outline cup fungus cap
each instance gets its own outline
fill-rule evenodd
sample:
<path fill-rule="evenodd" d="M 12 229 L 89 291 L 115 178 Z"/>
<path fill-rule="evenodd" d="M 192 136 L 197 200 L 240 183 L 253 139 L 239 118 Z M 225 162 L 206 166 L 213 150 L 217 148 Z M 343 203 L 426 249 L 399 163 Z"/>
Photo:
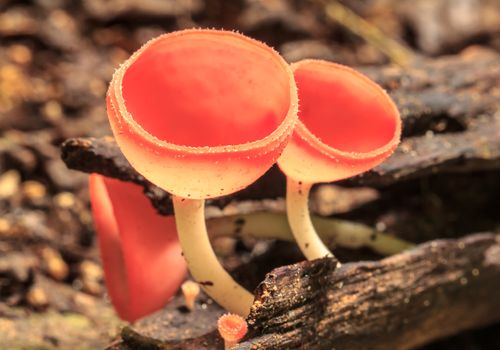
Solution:
<path fill-rule="evenodd" d="M 188 310 L 193 311 L 195 306 L 196 299 L 200 293 L 200 289 L 199 284 L 195 282 L 190 280 L 186 280 L 181 286 L 181 290 L 184 297 L 185 305 L 186 306 Z"/>
<path fill-rule="evenodd" d="M 280 168 L 290 178 L 308 183 L 331 182 L 357 175 L 379 164 L 392 154 L 400 141 L 401 121 L 397 108 L 388 95 L 380 86 L 362 74 L 346 66 L 319 60 L 303 60 L 292 65 L 298 90 L 300 103 L 299 116 L 292 138 L 278 161 Z"/>
<path fill-rule="evenodd" d="M 248 326 L 246 320 L 242 317 L 238 315 L 232 314 L 223 314 L 218 320 L 218 329 L 219 333 L 226 343 L 231 344 L 237 344 L 240 340 L 244 338 L 248 330 Z"/>
<path fill-rule="evenodd" d="M 132 322 L 163 307 L 179 288 L 187 272 L 186 262 L 182 256 L 173 216 L 163 217 L 157 214 L 142 192 L 139 186 L 94 174 L 92 174 L 89 181 L 92 209 L 105 275 L 105 283 L 112 302 L 118 314 L 121 318 Z"/>
<path fill-rule="evenodd" d="M 273 49 L 262 43 L 237 33 L 227 31 L 192 29 L 163 35 L 148 42 L 128 59 L 114 74 L 107 96 L 107 110 L 113 132 L 122 152 L 136 170 L 156 185 L 179 197 L 198 199 L 212 198 L 232 193 L 249 185 L 264 173 L 278 158 L 292 133 L 297 116 L 297 93 L 292 71 L 288 65 Z"/>

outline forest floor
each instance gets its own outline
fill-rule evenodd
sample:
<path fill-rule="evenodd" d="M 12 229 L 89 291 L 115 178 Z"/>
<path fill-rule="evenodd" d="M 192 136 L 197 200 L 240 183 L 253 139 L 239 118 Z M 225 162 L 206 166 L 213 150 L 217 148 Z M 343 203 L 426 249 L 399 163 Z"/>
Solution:
<path fill-rule="evenodd" d="M 404 75 L 410 76 L 408 86 L 394 87 L 391 93 L 405 117 L 405 149 L 383 170 L 388 176 L 377 175 L 322 188 L 313 199 L 313 207 L 320 214 L 363 223 L 416 243 L 439 238 L 455 238 L 482 231 L 495 232 L 499 227 L 500 159 L 483 150 L 459 148 L 466 142 L 491 135 L 485 146 L 498 148 L 499 112 L 498 100 L 499 72 L 485 69 L 500 63 L 500 5 L 496 0 L 462 1 L 462 6 L 454 6 L 453 1 L 407 0 L 342 1 L 343 8 L 336 2 L 307 1 L 219 0 L 143 1 L 119 0 L 36 0 L 24 1 L 0 0 L 0 349 L 98 349 L 110 346 L 124 324 L 115 315 L 106 296 L 89 205 L 86 173 L 68 169 L 62 160 L 60 144 L 69 138 L 110 136 L 104 102 L 107 85 L 116 67 L 147 40 L 164 32 L 193 27 L 212 27 L 236 30 L 272 45 L 290 62 L 305 58 L 320 58 L 359 67 L 390 90 L 394 75 L 404 84 Z M 476 330 L 467 331 L 423 347 L 427 349 L 500 349 L 500 323 Z M 262 247 L 255 239 L 236 243 L 235 249 L 224 252 L 226 264 L 236 267 L 235 255 L 254 256 Z M 338 257 L 344 261 L 381 258 L 371 252 L 338 249 Z M 433 69 L 434 76 L 426 90 L 420 85 L 418 61 Z M 414 173 L 405 173 L 418 162 L 414 160 L 404 167 L 405 155 L 414 151 L 423 157 Z M 340 13 L 347 8 L 381 30 L 383 35 L 369 26 L 359 25 L 359 18 Z M 426 168 L 424 156 L 432 152 L 446 158 Z M 291 254 L 269 268 L 302 260 L 293 248 Z M 283 194 L 237 199 L 264 199 L 265 205 L 280 206 L 283 202 L 267 200 Z M 484 59 L 484 66 L 475 66 L 468 57 Z M 456 155 L 442 151 L 448 148 L 462 153 Z M 454 90 L 461 78 L 468 83 Z M 240 206 L 233 201 L 228 212 Z"/>

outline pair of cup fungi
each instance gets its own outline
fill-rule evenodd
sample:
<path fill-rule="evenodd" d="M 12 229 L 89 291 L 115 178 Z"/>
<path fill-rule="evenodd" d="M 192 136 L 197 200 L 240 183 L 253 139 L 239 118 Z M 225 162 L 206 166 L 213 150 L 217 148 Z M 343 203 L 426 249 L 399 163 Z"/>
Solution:
<path fill-rule="evenodd" d="M 264 44 L 237 33 L 217 30 L 185 30 L 164 35 L 150 41 L 130 57 L 114 74 L 107 96 L 108 117 L 117 143 L 132 166 L 149 181 L 172 194 L 175 217 L 161 217 L 156 214 L 138 186 L 93 174 L 90 179 L 91 200 L 109 295 L 120 317 L 133 321 L 162 307 L 176 292 L 186 275 L 186 263 L 192 276 L 213 299 L 228 311 L 243 316 L 248 315 L 254 296 L 237 283 L 221 266 L 209 243 L 204 216 L 204 200 L 233 193 L 253 183 L 276 162 L 287 177 L 286 205 L 290 227 L 301 250 L 308 259 L 331 257 L 331 253 L 314 231 L 308 209 L 308 196 L 312 183 L 331 182 L 357 175 L 379 164 L 391 154 L 399 143 L 401 124 L 397 108 L 382 88 L 363 75 L 345 66 L 318 60 L 306 60 L 288 65 L 278 53 Z"/>

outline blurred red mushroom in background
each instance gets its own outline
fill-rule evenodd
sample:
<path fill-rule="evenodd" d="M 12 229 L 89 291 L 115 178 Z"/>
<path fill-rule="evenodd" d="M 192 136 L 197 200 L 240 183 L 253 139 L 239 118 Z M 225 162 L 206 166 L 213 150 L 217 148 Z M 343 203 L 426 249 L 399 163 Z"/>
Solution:
<path fill-rule="evenodd" d="M 215 301 L 233 313 L 247 315 L 254 296 L 238 284 L 222 267 L 214 253 L 207 236 L 204 215 L 204 200 L 233 193 L 251 184 L 274 164 L 291 136 L 297 116 L 297 102 L 296 87 L 290 67 L 274 50 L 262 43 L 237 33 L 213 30 L 186 30 L 161 36 L 147 43 L 122 65 L 115 73 L 108 92 L 108 115 L 114 135 L 124 155 L 135 169 L 151 182 L 172 194 L 180 242 L 192 276 Z"/>
<path fill-rule="evenodd" d="M 187 269 L 178 240 L 173 216 L 166 217 L 158 215 L 142 192 L 142 188 L 136 185 L 101 176 L 93 173 L 90 177 L 90 192 L 92 209 L 105 275 L 105 283 L 112 302 L 118 314 L 122 319 L 132 322 L 161 308 L 176 293 L 185 277 Z"/>
<path fill-rule="evenodd" d="M 292 65 L 297 85 L 300 103 L 299 116 L 292 139 L 277 162 L 287 177 L 287 212 L 290 225 L 295 238 L 302 252 L 310 260 L 332 255 L 316 233 L 311 221 L 308 206 L 308 197 L 312 184 L 320 182 L 332 182 L 358 175 L 378 165 L 391 155 L 399 143 L 401 130 L 401 121 L 397 108 L 386 92 L 378 85 L 362 74 L 348 67 L 320 60 L 303 60 Z"/>

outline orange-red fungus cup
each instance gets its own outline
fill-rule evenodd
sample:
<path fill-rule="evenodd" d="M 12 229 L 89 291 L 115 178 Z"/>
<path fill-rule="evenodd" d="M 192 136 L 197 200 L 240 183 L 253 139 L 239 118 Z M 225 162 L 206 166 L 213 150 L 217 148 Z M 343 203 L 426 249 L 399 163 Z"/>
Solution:
<path fill-rule="evenodd" d="M 287 176 L 295 180 L 311 183 L 336 181 L 356 175 L 368 170 L 384 161 L 396 148 L 400 140 L 401 122 L 397 108 L 385 91 L 378 85 L 362 74 L 348 67 L 320 60 L 304 60 L 292 65 L 298 90 L 300 103 L 299 116 L 292 138 L 278 162 L 279 166 Z"/>
<path fill-rule="evenodd" d="M 232 193 L 247 186 L 258 178 L 276 161 L 292 132 L 296 118 L 297 99 L 292 70 L 275 51 L 264 44 L 237 33 L 217 30 L 186 30 L 161 36 L 147 43 L 127 60 L 115 73 L 107 97 L 108 114 L 115 137 L 123 153 L 135 169 L 153 183 L 173 194 L 184 198 L 205 199 Z"/>
<path fill-rule="evenodd" d="M 218 320 L 218 330 L 221 336 L 227 344 L 237 344 L 240 340 L 244 338 L 248 330 L 248 326 L 246 320 L 239 315 L 231 314 L 223 314 Z"/>
<path fill-rule="evenodd" d="M 105 177 L 97 174 L 91 174 L 89 183 L 92 208 L 104 270 L 106 286 L 112 302 L 118 314 L 121 318 L 132 322 L 161 308 L 175 295 L 187 273 L 187 265 L 182 255 L 173 216 L 165 217 L 158 214 L 144 195 L 141 186 Z"/>

